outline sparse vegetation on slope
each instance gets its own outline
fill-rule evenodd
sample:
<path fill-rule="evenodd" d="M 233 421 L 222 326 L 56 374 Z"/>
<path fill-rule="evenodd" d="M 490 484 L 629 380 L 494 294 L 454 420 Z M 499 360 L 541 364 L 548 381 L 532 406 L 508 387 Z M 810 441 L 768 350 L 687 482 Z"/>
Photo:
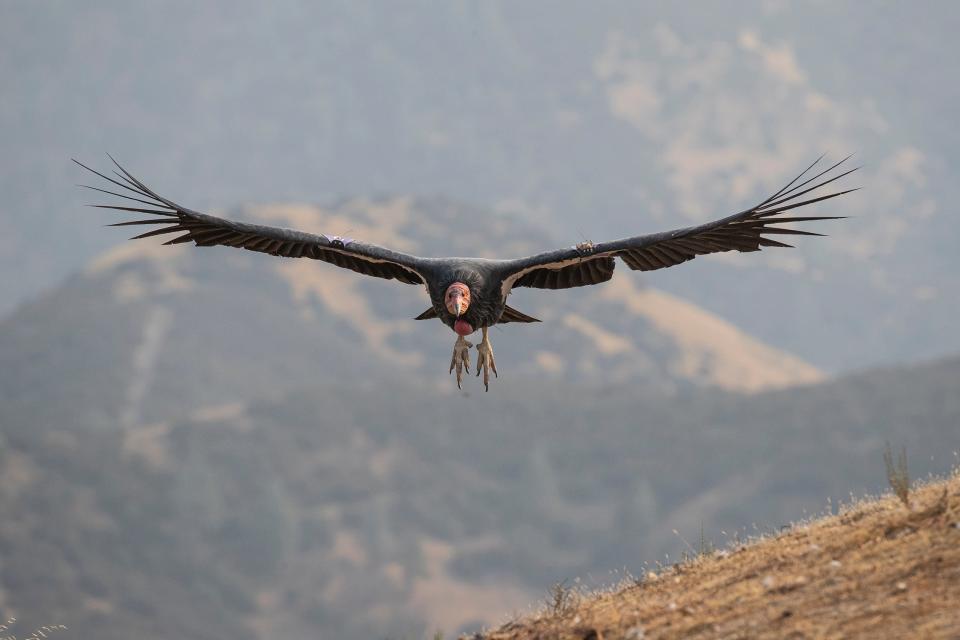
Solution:
<path fill-rule="evenodd" d="M 697 557 L 609 593 L 565 601 L 577 606 L 549 607 L 538 616 L 512 622 L 489 634 L 474 636 L 486 640 L 598 640 L 614 638 L 906 638 L 957 638 L 960 622 L 960 476 L 954 475 L 950 480 L 931 483 L 910 492 L 909 505 L 895 495 L 855 504 L 839 514 L 796 526 L 776 536 L 741 547 Z"/>

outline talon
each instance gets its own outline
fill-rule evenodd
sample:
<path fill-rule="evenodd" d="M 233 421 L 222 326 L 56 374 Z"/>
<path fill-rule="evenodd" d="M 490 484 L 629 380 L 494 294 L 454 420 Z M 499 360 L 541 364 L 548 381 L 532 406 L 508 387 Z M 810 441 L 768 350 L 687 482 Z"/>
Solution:
<path fill-rule="evenodd" d="M 454 346 L 449 372 L 450 373 L 456 372 L 456 378 L 458 389 L 462 389 L 461 383 L 464 369 L 469 373 L 470 362 L 469 349 L 474 345 L 462 336 L 459 336 Z"/>
<path fill-rule="evenodd" d="M 489 373 L 491 369 L 496 377 L 498 377 L 492 347 L 488 337 L 488 328 L 483 326 L 482 330 L 483 334 L 482 340 L 477 346 L 478 356 L 476 376 L 479 376 L 482 371 L 485 390 L 489 392 Z"/>

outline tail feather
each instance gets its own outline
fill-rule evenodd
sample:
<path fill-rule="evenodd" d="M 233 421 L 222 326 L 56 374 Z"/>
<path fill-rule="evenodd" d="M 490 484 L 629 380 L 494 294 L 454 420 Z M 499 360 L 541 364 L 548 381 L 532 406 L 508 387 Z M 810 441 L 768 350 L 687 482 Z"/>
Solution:
<path fill-rule="evenodd" d="M 528 323 L 541 322 L 541 320 L 531 317 L 508 306 L 505 306 L 504 310 L 497 324 L 501 324 L 513 322 L 518 323 Z"/>

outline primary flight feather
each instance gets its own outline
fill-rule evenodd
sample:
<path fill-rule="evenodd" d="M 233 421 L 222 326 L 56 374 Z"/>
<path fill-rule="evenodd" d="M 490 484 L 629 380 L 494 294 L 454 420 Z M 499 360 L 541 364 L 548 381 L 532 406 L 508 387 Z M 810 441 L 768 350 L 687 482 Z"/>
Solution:
<path fill-rule="evenodd" d="M 586 242 L 570 247 L 518 259 L 448 258 L 419 257 L 353 239 L 233 221 L 193 211 L 157 194 L 115 161 L 114 178 L 74 160 L 77 164 L 110 183 L 110 188 L 80 185 L 127 201 L 122 203 L 92 206 L 148 216 L 141 219 L 122 221 L 109 226 L 156 226 L 132 239 L 178 234 L 163 244 L 194 243 L 198 246 L 224 245 L 291 258 L 312 258 L 363 274 L 426 287 L 433 305 L 416 319 L 438 318 L 458 334 L 450 365 L 460 387 L 463 371 L 470 367 L 469 350 L 474 345 L 464 338 L 479 329 L 483 334 L 478 350 L 477 375 L 483 374 L 484 387 L 489 390 L 489 372 L 498 375 L 488 334 L 489 326 L 511 322 L 540 322 L 506 305 L 507 297 L 515 287 L 559 289 L 599 284 L 611 279 L 618 257 L 631 269 L 645 271 L 671 267 L 701 255 L 729 251 L 757 251 L 764 247 L 791 247 L 774 237 L 794 235 L 818 236 L 822 234 L 780 226 L 781 224 L 836 219 L 843 216 L 793 216 L 786 212 L 849 193 L 857 189 L 817 192 L 858 169 L 837 171 L 850 156 L 805 179 L 822 160 L 822 156 L 780 190 L 753 207 L 706 224 L 595 244 Z"/>

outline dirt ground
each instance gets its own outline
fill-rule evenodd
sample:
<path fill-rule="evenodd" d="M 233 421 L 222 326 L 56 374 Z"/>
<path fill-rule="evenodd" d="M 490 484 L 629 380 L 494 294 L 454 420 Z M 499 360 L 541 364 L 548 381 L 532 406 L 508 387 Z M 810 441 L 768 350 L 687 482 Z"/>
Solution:
<path fill-rule="evenodd" d="M 572 593 L 559 593 L 555 603 L 539 615 L 515 621 L 477 638 L 488 640 L 578 639 L 589 640 L 675 638 L 756 638 L 785 639 L 824 638 L 960 638 L 960 475 L 932 483 L 911 491 L 908 508 L 895 496 L 857 503 L 840 514 L 799 525 L 779 535 L 743 546 L 702 556 L 606 594 L 582 597 Z"/>

